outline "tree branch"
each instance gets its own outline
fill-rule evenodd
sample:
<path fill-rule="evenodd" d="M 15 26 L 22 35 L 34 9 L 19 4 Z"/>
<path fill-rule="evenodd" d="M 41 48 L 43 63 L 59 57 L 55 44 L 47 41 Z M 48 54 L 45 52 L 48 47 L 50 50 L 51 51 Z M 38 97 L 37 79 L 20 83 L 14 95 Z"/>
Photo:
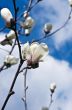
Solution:
<path fill-rule="evenodd" d="M 19 74 L 19 71 L 23 63 L 24 62 L 20 62 L 19 66 L 18 67 L 17 71 L 13 80 L 8 94 L 6 98 L 2 107 L 1 110 L 4 110 L 7 104 L 9 99 L 13 94 L 11 94 L 13 90 L 16 80 Z"/>

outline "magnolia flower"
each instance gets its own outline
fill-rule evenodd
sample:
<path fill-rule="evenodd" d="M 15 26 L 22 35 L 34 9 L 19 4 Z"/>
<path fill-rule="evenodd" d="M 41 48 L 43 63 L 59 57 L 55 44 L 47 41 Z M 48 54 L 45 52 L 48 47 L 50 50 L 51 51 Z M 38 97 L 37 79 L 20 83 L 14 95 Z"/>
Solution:
<path fill-rule="evenodd" d="M 69 0 L 69 3 L 72 8 L 72 0 Z"/>
<path fill-rule="evenodd" d="M 6 35 L 5 39 L 3 39 L 0 43 L 2 45 L 4 45 L 9 44 L 7 45 L 12 45 L 13 41 L 12 41 L 16 36 L 14 31 L 12 30 Z"/>
<path fill-rule="evenodd" d="M 4 62 L 6 66 L 9 66 L 14 65 L 18 63 L 18 58 L 17 58 L 12 55 L 7 55 L 5 58 Z"/>
<path fill-rule="evenodd" d="M 56 88 L 56 83 L 54 82 L 50 84 L 50 90 L 53 94 Z"/>
<path fill-rule="evenodd" d="M 46 34 L 50 33 L 50 32 L 52 29 L 52 24 L 50 24 L 46 23 L 44 26 L 44 31 Z"/>
<path fill-rule="evenodd" d="M 48 46 L 44 43 L 39 44 L 38 42 L 34 42 L 30 45 L 28 41 L 26 44 L 24 44 L 22 51 L 22 57 L 25 61 L 26 58 L 28 65 L 32 66 L 36 64 L 37 66 L 38 62 L 42 61 L 44 57 L 48 54 Z"/>
<path fill-rule="evenodd" d="M 12 15 L 9 9 L 8 8 L 4 8 L 2 9 L 1 10 L 1 14 L 2 18 L 6 21 L 6 25 L 7 27 L 11 27 L 14 23 L 14 20 Z"/>

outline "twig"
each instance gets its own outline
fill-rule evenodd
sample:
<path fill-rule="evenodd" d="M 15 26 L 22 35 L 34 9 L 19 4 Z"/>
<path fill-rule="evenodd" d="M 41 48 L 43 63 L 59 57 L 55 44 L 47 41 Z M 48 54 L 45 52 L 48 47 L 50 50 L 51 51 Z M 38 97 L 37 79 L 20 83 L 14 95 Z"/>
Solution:
<path fill-rule="evenodd" d="M 0 68 L 0 72 L 4 69 L 5 65 L 4 63 Z"/>
<path fill-rule="evenodd" d="M 22 99 L 24 103 L 25 110 L 27 110 L 27 103 L 26 92 L 28 88 L 26 84 L 26 80 L 27 72 L 27 67 L 26 69 L 23 75 L 24 75 L 24 98 L 22 98 Z"/>
<path fill-rule="evenodd" d="M 50 104 L 49 102 L 48 110 L 50 110 L 50 108 L 53 102 L 52 95 L 53 97 L 53 93 L 51 93 L 50 98 Z"/>
<path fill-rule="evenodd" d="M 11 54 L 12 53 L 16 44 L 16 38 L 15 41 L 12 47 L 10 52 L 8 53 Z"/>
<path fill-rule="evenodd" d="M 2 32 L 5 28 L 6 30 L 6 26 L 2 28 L 1 27 L 0 32 Z"/>
<path fill-rule="evenodd" d="M 20 60 L 22 60 L 21 50 L 21 46 L 20 46 L 18 37 L 17 33 L 16 29 L 17 31 L 16 23 L 15 23 L 15 27 L 14 32 L 15 30 L 16 39 L 18 44 L 19 52 Z M 13 0 L 14 9 L 15 13 L 15 20 L 16 22 L 17 16 L 17 11 L 16 4 L 15 0 Z"/>

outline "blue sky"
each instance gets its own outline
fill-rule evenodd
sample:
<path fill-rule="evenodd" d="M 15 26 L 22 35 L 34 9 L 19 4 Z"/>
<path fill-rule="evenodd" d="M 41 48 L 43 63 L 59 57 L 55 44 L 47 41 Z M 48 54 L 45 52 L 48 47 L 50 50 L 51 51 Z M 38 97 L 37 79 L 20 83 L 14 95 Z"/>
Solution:
<path fill-rule="evenodd" d="M 54 103 L 51 108 L 51 110 L 61 108 L 61 110 L 68 110 L 72 109 L 72 84 L 71 86 L 72 80 L 72 50 L 72 20 L 71 18 L 67 26 L 63 29 L 58 32 L 49 38 L 45 39 L 43 42 L 47 43 L 47 44 L 49 48 L 49 54 L 46 59 L 44 63 L 40 63 L 40 67 L 37 69 L 28 71 L 28 76 L 27 83 L 29 87 L 27 94 L 27 98 L 28 106 L 29 110 L 40 110 L 42 106 L 47 106 L 49 102 L 49 98 L 50 93 L 49 90 L 49 86 L 51 82 L 55 81 L 57 85 L 57 89 L 55 94 L 53 98 L 55 99 Z M 44 35 L 43 31 L 43 27 L 46 22 L 52 23 L 53 25 L 53 31 L 62 25 L 66 20 L 68 16 L 70 9 L 68 2 L 68 0 L 44 0 L 39 4 L 32 10 L 30 14 L 35 20 L 35 25 L 30 36 L 29 37 L 21 36 L 19 37 L 21 42 L 25 43 L 27 40 L 32 41 L 32 39 L 36 39 L 40 38 Z M 24 110 L 24 106 L 22 100 L 21 102 L 21 98 L 23 95 L 23 77 L 24 76 L 20 75 L 17 80 L 14 90 L 16 91 L 16 94 L 10 98 L 9 102 L 6 108 L 6 110 L 20 110 L 18 109 Z M 1 106 L 3 102 L 11 83 L 15 73 L 16 69 L 17 66 L 13 67 L 12 67 L 6 71 L 2 72 L 2 73 L 0 76 L 0 106 Z M 13 15 L 13 7 L 12 0 L 0 0 L 0 9 L 4 7 L 6 7 L 10 9 Z M 19 14 L 25 9 L 21 7 L 24 7 L 24 2 L 26 5 L 27 1 L 25 0 L 16 0 L 17 2 L 17 6 L 19 6 L 20 10 Z M 6 54 L 4 51 L 0 50 L 0 60 L 1 58 L 0 65 L 1 65 L 4 58 Z M 0 28 L 4 26 L 4 22 L 2 18 L 0 16 Z M 6 46 L 4 47 L 0 45 L 0 47 L 6 49 L 10 49 L 10 46 Z M 18 53 L 17 46 L 16 48 L 13 53 L 13 54 L 17 54 Z M 4 37 L 4 33 L 0 33 L 0 38 Z M 3 32 L 7 32 L 10 30 L 7 30 Z"/>

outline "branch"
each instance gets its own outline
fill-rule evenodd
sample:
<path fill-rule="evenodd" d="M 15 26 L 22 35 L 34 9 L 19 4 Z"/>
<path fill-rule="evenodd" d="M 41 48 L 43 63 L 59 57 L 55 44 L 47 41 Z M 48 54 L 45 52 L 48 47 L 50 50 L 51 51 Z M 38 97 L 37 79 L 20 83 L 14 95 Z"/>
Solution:
<path fill-rule="evenodd" d="M 0 29 L 0 32 L 4 31 L 5 28 L 6 30 L 6 26 L 4 26 L 4 27 Z"/>
<path fill-rule="evenodd" d="M 2 107 L 1 110 L 4 110 L 7 104 L 9 99 L 13 94 L 10 93 L 13 93 L 13 89 L 17 78 L 19 74 L 19 71 L 23 63 L 24 62 L 20 62 L 19 66 L 18 67 L 17 71 L 13 80 L 8 94 L 6 98 Z"/>
<path fill-rule="evenodd" d="M 48 110 L 50 110 L 50 108 L 53 102 L 52 95 L 53 97 L 53 93 L 51 93 L 50 98 L 50 104 L 49 102 Z"/>
<path fill-rule="evenodd" d="M 24 74 L 23 73 L 24 77 L 24 98 L 22 98 L 22 99 L 24 103 L 25 110 L 27 110 L 27 101 L 26 96 L 26 92 L 28 88 L 26 84 L 26 80 L 27 72 L 27 67 Z"/>
<path fill-rule="evenodd" d="M 4 63 L 0 68 L 0 72 L 4 69 L 5 65 Z"/>
<path fill-rule="evenodd" d="M 16 24 L 15 22 L 15 27 L 14 32 L 15 30 L 16 39 L 18 44 L 19 52 L 20 60 L 22 60 L 21 50 L 21 46 L 20 46 L 18 37 L 17 33 L 16 29 L 17 30 Z M 14 9 L 15 13 L 15 21 L 16 23 L 17 15 L 17 11 L 16 4 L 15 0 L 13 0 Z"/>

